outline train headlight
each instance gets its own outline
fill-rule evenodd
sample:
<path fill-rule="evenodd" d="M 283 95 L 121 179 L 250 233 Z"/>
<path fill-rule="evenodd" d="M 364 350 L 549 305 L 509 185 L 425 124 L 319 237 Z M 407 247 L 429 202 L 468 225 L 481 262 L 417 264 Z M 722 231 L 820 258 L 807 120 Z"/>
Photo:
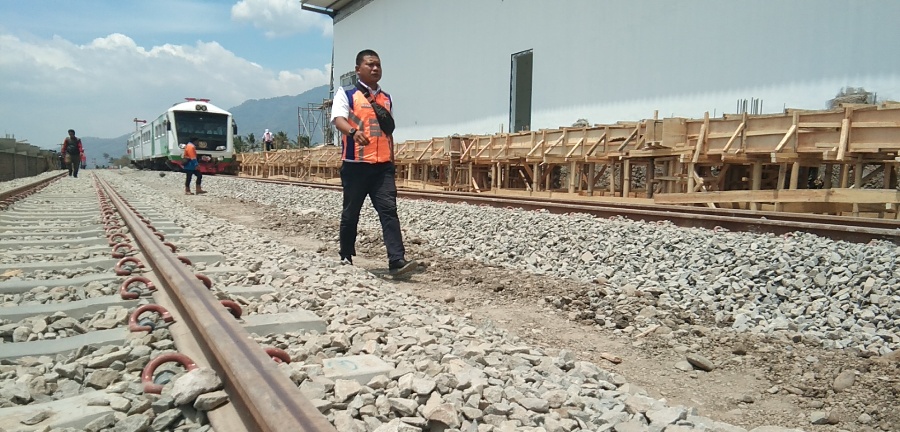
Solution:
<path fill-rule="evenodd" d="M 222 151 L 226 150 L 226 146 L 217 146 L 215 150 L 218 151 Z"/>

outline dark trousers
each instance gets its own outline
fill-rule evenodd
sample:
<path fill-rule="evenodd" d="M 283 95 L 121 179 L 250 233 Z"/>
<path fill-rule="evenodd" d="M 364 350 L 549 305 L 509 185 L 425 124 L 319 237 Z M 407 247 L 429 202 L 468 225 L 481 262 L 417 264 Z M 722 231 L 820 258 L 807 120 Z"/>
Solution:
<path fill-rule="evenodd" d="M 198 170 L 193 170 L 189 171 L 185 171 L 186 174 L 185 187 L 186 190 L 190 189 L 190 184 L 192 179 L 192 175 L 196 175 L 196 187 L 199 188 L 201 187 L 202 179 L 202 173 Z"/>
<path fill-rule="evenodd" d="M 73 157 L 68 165 L 68 168 L 69 176 L 72 176 L 77 177 L 79 171 L 80 165 L 80 160 L 77 160 Z"/>
<path fill-rule="evenodd" d="M 343 189 L 343 207 L 340 224 L 340 257 L 356 256 L 355 244 L 357 240 L 359 216 L 366 197 L 369 197 L 380 219 L 389 262 L 405 258 L 405 254 L 396 203 L 397 191 L 395 181 L 395 168 L 392 162 L 376 164 L 344 162 L 340 170 Z"/>

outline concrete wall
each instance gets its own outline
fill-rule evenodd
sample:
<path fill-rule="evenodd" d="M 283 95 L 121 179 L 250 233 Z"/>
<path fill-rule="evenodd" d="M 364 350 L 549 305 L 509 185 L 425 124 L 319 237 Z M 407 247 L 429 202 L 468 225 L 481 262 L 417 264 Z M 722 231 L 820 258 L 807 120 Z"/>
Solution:
<path fill-rule="evenodd" d="M 32 145 L 21 143 L 17 143 L 14 139 L 4 138 L 0 138 L 0 181 L 7 181 L 19 178 L 34 176 L 47 171 L 58 169 L 58 161 L 56 153 L 41 149 Z"/>
<path fill-rule="evenodd" d="M 398 126 L 396 140 L 423 139 L 457 133 L 490 133 L 509 128 L 511 54 L 533 49 L 532 130 L 570 125 L 581 117 L 595 124 L 652 117 L 655 109 L 661 117 L 682 116 L 693 118 L 736 111 L 737 99 L 763 98 L 763 113 L 782 112 L 784 108 L 822 109 L 841 87 L 852 86 L 878 92 L 879 99 L 900 99 L 900 56 L 893 55 L 895 42 L 900 39 L 900 2 L 869 0 L 789 0 L 765 2 L 725 2 L 718 0 L 649 1 L 621 0 L 455 0 L 451 1 L 372 0 L 350 13 L 337 16 L 334 29 L 334 71 L 337 84 L 342 74 L 353 71 L 355 54 L 366 47 L 380 52 L 384 68 L 383 87 L 394 96 Z"/>

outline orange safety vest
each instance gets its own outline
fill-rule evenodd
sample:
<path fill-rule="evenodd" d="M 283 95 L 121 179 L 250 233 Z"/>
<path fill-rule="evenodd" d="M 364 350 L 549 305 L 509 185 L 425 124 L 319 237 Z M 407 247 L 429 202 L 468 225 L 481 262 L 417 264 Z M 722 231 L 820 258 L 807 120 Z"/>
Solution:
<path fill-rule="evenodd" d="M 184 153 L 183 157 L 186 159 L 197 159 L 197 155 L 195 146 L 194 144 L 189 142 L 184 149 Z"/>
<path fill-rule="evenodd" d="M 342 160 L 370 163 L 378 163 L 393 162 L 393 137 L 384 133 L 379 126 L 375 111 L 363 93 L 356 88 L 356 86 L 345 90 L 350 107 L 348 121 L 352 127 L 365 134 L 370 141 L 365 147 L 355 143 L 353 137 L 345 135 L 342 140 L 343 147 Z M 385 91 L 379 91 L 375 97 L 375 102 L 384 107 L 389 111 L 392 111 L 391 98 Z"/>

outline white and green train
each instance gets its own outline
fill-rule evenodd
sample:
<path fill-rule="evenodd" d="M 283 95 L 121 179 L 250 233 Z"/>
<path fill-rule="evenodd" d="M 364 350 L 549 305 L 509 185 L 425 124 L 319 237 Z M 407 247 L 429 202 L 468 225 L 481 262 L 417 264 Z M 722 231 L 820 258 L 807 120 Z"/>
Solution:
<path fill-rule="evenodd" d="M 205 174 L 232 174 L 236 172 L 237 165 L 234 153 L 234 137 L 237 133 L 237 126 L 231 113 L 212 104 L 206 99 L 186 98 L 184 102 L 175 104 L 155 119 L 144 124 L 130 136 L 127 142 L 127 153 L 133 165 L 142 169 L 165 170 L 180 170 L 183 163 L 182 154 L 184 145 L 192 138 L 196 138 L 195 144 L 199 162 L 199 171 Z"/>

